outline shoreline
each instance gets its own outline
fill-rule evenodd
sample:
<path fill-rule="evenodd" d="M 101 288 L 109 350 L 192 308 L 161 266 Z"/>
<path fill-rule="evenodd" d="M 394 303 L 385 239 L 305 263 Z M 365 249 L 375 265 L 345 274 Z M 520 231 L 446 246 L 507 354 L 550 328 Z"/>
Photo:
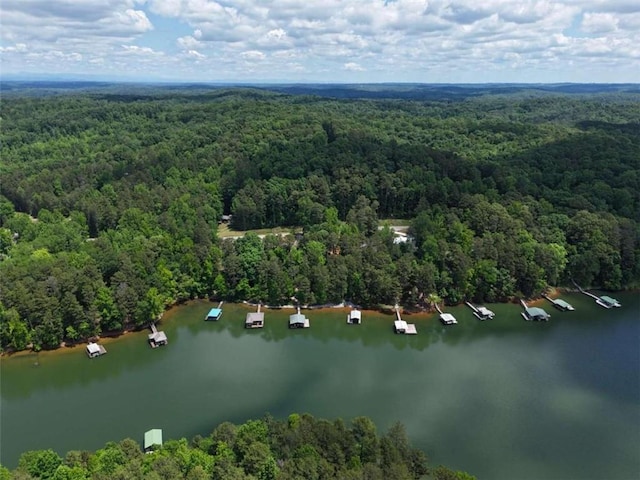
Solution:
<path fill-rule="evenodd" d="M 29 349 L 14 351 L 4 351 L 0 353 L 0 359 L 43 354 L 63 354 L 75 352 L 82 348 L 86 348 L 88 341 L 81 341 L 68 346 L 64 341 L 57 348 L 37 350 Z M 308 305 L 300 305 L 300 310 L 313 310 L 317 311 L 328 310 L 342 310 L 346 313 L 354 308 L 367 312 L 374 312 L 393 315 L 395 306 L 381 304 L 375 309 L 362 307 L 347 301 L 336 304 Z M 92 337 L 95 341 L 106 345 L 114 342 L 125 336 L 129 336 L 133 334 L 144 334 L 147 328 L 135 329 L 130 328 L 119 332 L 109 332 L 105 334 Z M 182 306 L 202 302 L 214 303 L 218 301 L 205 298 L 198 298 L 175 303 L 163 311 L 156 323 L 170 321 L 172 311 Z M 269 305 L 261 303 L 246 301 L 240 302 L 228 302 L 232 304 L 255 308 L 260 304 L 262 309 L 273 310 L 290 310 L 294 311 L 298 308 L 295 304 L 277 305 Z M 420 316 L 430 317 L 439 314 L 435 309 L 413 308 L 400 307 L 402 314 L 408 316 Z M 557 298 L 564 293 L 581 293 L 577 288 L 565 287 L 550 287 L 546 294 L 551 298 Z M 537 306 L 546 303 L 544 298 L 540 296 L 525 300 L 528 305 Z M 493 302 L 493 304 L 519 304 L 519 299 L 515 297 L 503 302 Z M 640 289 L 625 289 L 619 291 L 626 292 L 640 291 Z M 451 307 L 458 307 L 465 304 L 462 302 Z"/>

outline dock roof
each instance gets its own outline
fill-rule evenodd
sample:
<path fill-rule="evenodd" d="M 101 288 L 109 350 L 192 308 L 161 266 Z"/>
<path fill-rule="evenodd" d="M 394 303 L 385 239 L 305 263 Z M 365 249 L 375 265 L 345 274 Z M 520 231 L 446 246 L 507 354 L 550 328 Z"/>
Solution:
<path fill-rule="evenodd" d="M 602 296 L 599 298 L 603 301 L 607 303 L 614 304 L 619 302 L 615 299 L 611 297 L 607 296 Z"/>
<path fill-rule="evenodd" d="M 157 445 L 162 446 L 163 442 L 162 435 L 162 429 L 153 429 L 146 432 L 144 436 L 144 449 L 147 450 L 153 447 L 153 445 Z"/>
<path fill-rule="evenodd" d="M 264 313 L 262 312 L 249 312 L 247 314 L 245 323 L 263 322 L 264 320 Z"/>
<path fill-rule="evenodd" d="M 154 334 L 151 335 L 153 335 L 153 339 L 156 343 L 163 342 L 167 342 L 167 337 L 164 331 L 159 331 Z"/>
<path fill-rule="evenodd" d="M 541 308 L 535 307 L 530 307 L 525 310 L 528 316 L 533 317 L 549 317 L 549 316 L 545 310 Z"/>
<path fill-rule="evenodd" d="M 300 313 L 295 313 L 289 316 L 289 324 L 304 323 L 306 319 L 305 315 Z"/>
<path fill-rule="evenodd" d="M 398 320 L 394 321 L 394 326 L 396 330 L 406 330 L 407 328 L 407 322 L 403 320 Z"/>
<path fill-rule="evenodd" d="M 455 318 L 452 314 L 448 313 L 442 313 L 440 316 L 441 320 L 446 323 L 457 323 L 456 319 Z"/>
<path fill-rule="evenodd" d="M 86 348 L 88 353 L 92 354 L 96 353 L 99 353 L 100 351 L 99 345 L 96 343 L 89 343 Z"/>
<path fill-rule="evenodd" d="M 218 308 L 212 308 L 209 312 L 207 316 L 208 317 L 217 317 L 221 315 L 222 311 L 222 309 Z"/>
<path fill-rule="evenodd" d="M 564 308 L 567 308 L 572 306 L 567 302 L 561 299 L 555 299 L 555 303 L 560 306 Z"/>

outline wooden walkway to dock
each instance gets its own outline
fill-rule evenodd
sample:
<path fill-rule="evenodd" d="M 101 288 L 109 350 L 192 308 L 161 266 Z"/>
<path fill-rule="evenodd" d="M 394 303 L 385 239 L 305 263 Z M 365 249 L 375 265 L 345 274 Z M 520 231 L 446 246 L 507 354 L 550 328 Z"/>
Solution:
<path fill-rule="evenodd" d="M 609 309 L 613 307 L 620 307 L 621 305 L 617 300 L 608 296 L 602 296 L 600 297 L 585 290 L 581 287 L 572 279 L 573 284 L 577 287 L 580 292 L 594 299 L 595 299 L 596 303 L 601 306 L 605 308 Z"/>
<path fill-rule="evenodd" d="M 580 286 L 572 279 L 572 282 L 580 292 L 592 298 L 597 301 L 600 300 L 600 297 L 585 290 Z"/>

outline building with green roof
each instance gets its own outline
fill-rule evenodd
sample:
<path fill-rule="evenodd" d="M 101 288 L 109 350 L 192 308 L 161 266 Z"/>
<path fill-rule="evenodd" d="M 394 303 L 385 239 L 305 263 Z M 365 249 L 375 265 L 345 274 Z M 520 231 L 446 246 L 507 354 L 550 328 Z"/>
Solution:
<path fill-rule="evenodd" d="M 160 447 L 163 445 L 162 430 L 160 429 L 153 429 L 146 432 L 144 436 L 144 451 L 148 453 L 154 450 L 154 447 Z"/>

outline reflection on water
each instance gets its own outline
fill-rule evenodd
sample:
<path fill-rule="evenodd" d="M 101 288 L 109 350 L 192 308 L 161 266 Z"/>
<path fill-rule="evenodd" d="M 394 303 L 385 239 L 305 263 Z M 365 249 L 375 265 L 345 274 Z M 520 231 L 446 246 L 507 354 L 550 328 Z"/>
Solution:
<path fill-rule="evenodd" d="M 558 312 L 548 304 L 539 304 L 553 315 L 549 323 L 524 322 L 516 305 L 490 305 L 497 318 L 481 323 L 466 306 L 448 309 L 459 320 L 457 326 L 443 327 L 435 315 L 405 315 L 405 319 L 417 325 L 418 336 L 394 335 L 392 328 L 394 316 L 364 311 L 362 325 L 346 325 L 344 309 L 308 310 L 311 328 L 291 331 L 286 327 L 291 310 L 267 310 L 264 329 L 244 330 L 244 318 L 250 307 L 226 304 L 220 322 L 204 322 L 210 303 L 194 302 L 169 311 L 161 324 L 169 339 L 169 346 L 151 350 L 146 343 L 147 332 L 132 333 L 108 343 L 108 355 L 90 361 L 82 349 L 17 356 L 2 360 L 1 461 L 14 467 L 20 451 L 52 447 L 59 451 L 100 448 L 106 441 L 130 437 L 138 440 L 149 427 L 163 428 L 167 438 L 205 434 L 224 419 L 239 422 L 271 413 L 281 418 L 296 410 L 330 418 L 369 415 L 384 429 L 400 419 L 417 445 L 425 449 L 435 463 L 442 463 L 477 474 L 479 478 L 632 478 L 640 475 L 640 464 L 636 452 L 640 447 L 640 407 L 638 299 L 632 294 L 620 295 L 624 308 L 605 312 L 585 296 L 567 296 L 577 312 Z"/>

